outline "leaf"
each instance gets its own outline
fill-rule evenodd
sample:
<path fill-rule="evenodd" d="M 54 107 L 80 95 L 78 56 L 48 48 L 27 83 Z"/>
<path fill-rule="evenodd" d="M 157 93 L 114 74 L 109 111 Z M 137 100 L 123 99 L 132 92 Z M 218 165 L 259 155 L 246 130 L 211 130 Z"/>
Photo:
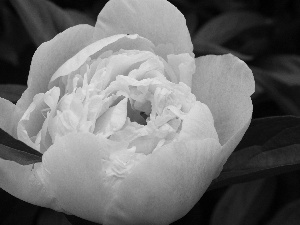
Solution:
<path fill-rule="evenodd" d="M 291 203 L 290 203 L 281 210 L 267 225 L 296 225 L 300 224 L 300 201 L 299 199 L 295 201 Z"/>
<path fill-rule="evenodd" d="M 214 5 L 212 6 L 216 7 L 219 10 L 223 11 L 227 11 L 238 10 L 250 8 L 251 4 L 253 4 L 253 2 L 252 1 L 248 1 L 232 0 L 214 0 L 210 2 Z"/>
<path fill-rule="evenodd" d="M 0 3 L 0 19 L 1 23 L 0 48 L 0 58 L 1 60 L 9 63 L 14 66 L 17 66 L 20 62 L 19 58 L 19 54 L 23 51 L 30 42 L 30 39 L 26 31 L 21 22 L 11 9 L 5 3 Z"/>
<path fill-rule="evenodd" d="M 33 149 L 22 142 L 16 139 L 15 139 L 3 130 L 0 127 L 0 158 L 16 162 L 22 165 L 27 165 L 40 162 L 42 161 L 42 154 L 34 149 Z"/>
<path fill-rule="evenodd" d="M 99 225 L 99 224 L 89 221 L 83 219 L 73 215 L 66 215 L 66 217 L 71 224 L 74 225 Z"/>
<path fill-rule="evenodd" d="M 6 217 L 4 221 L 1 221 L 1 225 L 16 225 L 14 224 L 30 225 L 35 224 L 36 218 L 38 214 L 39 208 L 38 206 L 22 201 L 18 199 L 17 198 L 16 203 L 13 207 L 10 208 L 9 213 Z"/>
<path fill-rule="evenodd" d="M 0 197 L 1 201 L 0 208 L 0 223 L 1 225 L 3 221 L 6 220 L 7 216 L 8 218 L 10 213 L 11 212 L 13 207 L 17 204 L 19 200 L 11 195 L 7 193 L 7 192 L 2 189 L 0 189 Z"/>
<path fill-rule="evenodd" d="M 288 114 L 291 114 L 296 116 L 300 116 L 300 100 L 298 96 L 300 95 L 300 90 L 298 85 L 291 85 L 278 79 L 274 74 L 277 72 L 271 72 L 267 70 L 252 66 L 251 69 L 253 72 L 256 82 L 260 84 L 268 94 L 273 101 L 276 102 L 281 109 Z M 285 76 L 283 74 L 276 76 Z"/>
<path fill-rule="evenodd" d="M 37 220 L 36 225 L 72 225 L 67 219 L 63 213 L 55 211 L 51 209 L 45 208 L 41 208 L 39 211 L 38 217 Z"/>
<path fill-rule="evenodd" d="M 300 57 L 295 55 L 280 55 L 276 56 L 274 55 L 260 60 L 259 64 L 255 67 L 252 68 L 256 81 L 261 84 L 261 85 L 268 94 L 271 99 L 278 104 L 285 113 L 300 116 L 300 100 L 298 96 L 300 96 Z"/>
<path fill-rule="evenodd" d="M 241 59 L 245 61 L 249 61 L 253 59 L 253 56 L 244 54 L 227 48 L 221 46 L 207 41 L 197 40 L 193 40 L 194 50 L 195 54 L 200 55 L 205 55 L 209 54 L 220 55 L 230 53 Z"/>
<path fill-rule="evenodd" d="M 269 71 L 269 75 L 273 77 L 275 79 L 287 85 L 293 86 L 298 85 L 296 86 L 300 86 L 300 57 L 297 55 L 271 55 L 273 56 L 266 57 L 262 59 L 260 59 L 258 66 L 263 69 Z"/>
<path fill-rule="evenodd" d="M 196 13 L 191 12 L 185 15 L 186 21 L 187 26 L 189 31 L 191 35 L 194 34 L 197 28 L 199 19 Z"/>
<path fill-rule="evenodd" d="M 25 85 L 9 84 L 0 84 L 0 97 L 3 98 L 4 98 L 12 102 L 16 103 L 19 99 L 24 91 L 25 91 L 27 87 Z"/>
<path fill-rule="evenodd" d="M 214 18 L 204 25 L 197 33 L 193 39 L 195 43 L 202 41 L 207 41 L 218 44 L 222 44 L 228 41 L 236 36 L 242 32 L 250 29 L 254 27 L 269 26 L 272 21 L 266 18 L 259 14 L 253 12 L 241 11 L 231 11 L 233 12 L 228 12 Z"/>
<path fill-rule="evenodd" d="M 212 183 L 209 189 L 212 189 L 232 184 L 245 182 L 261 178 L 269 177 L 289 172 L 300 169 L 300 118 L 288 116 L 286 117 L 276 117 L 254 120 L 237 149 L 229 158 L 225 164 L 221 173 Z"/>
<path fill-rule="evenodd" d="M 52 2 L 45 0 L 9 0 L 17 12 L 34 42 L 38 46 L 42 43 L 51 39 L 59 33 L 72 26 L 85 23 L 86 24 L 94 25 L 94 21 L 87 16 L 79 12 L 63 10 Z"/>
<path fill-rule="evenodd" d="M 253 225 L 257 224 L 271 204 L 275 191 L 275 183 L 273 179 L 269 180 L 262 179 L 264 180 L 259 180 L 241 184 L 236 184 L 229 188 L 218 203 L 213 213 L 210 225 Z"/>
<path fill-rule="evenodd" d="M 282 133 L 284 130 L 294 128 L 300 126 L 300 119 L 299 117 L 291 116 L 275 116 L 277 117 L 273 117 L 261 118 L 252 120 L 250 125 L 246 133 L 241 141 L 237 147 L 235 151 L 246 148 L 246 147 L 255 146 L 257 145 L 260 146 L 267 142 L 269 140 L 277 135 Z"/>

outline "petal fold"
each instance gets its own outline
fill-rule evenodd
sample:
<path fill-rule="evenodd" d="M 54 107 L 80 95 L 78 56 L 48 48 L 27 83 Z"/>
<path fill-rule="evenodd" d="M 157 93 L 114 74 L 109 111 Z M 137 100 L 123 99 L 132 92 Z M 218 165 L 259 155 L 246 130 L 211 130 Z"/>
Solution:
<path fill-rule="evenodd" d="M 204 140 L 202 139 L 212 138 L 218 141 L 219 141 L 218 135 L 214 126 L 214 120 L 212 115 L 208 107 L 204 104 L 197 101 L 194 106 L 190 109 L 189 113 L 185 116 L 183 121 L 182 123 L 182 127 L 181 131 L 179 135 L 179 140 L 186 140 L 191 139 Z"/>
<path fill-rule="evenodd" d="M 48 89 L 48 84 L 52 76 L 57 69 L 67 60 L 74 55 L 80 50 L 89 44 L 90 44 L 94 27 L 87 25 L 78 25 L 73 27 L 72 27 L 59 34 L 51 40 L 40 45 L 36 51 L 32 59 L 28 80 L 28 87 L 20 99 L 17 103 L 17 106 L 19 110 L 17 118 L 18 116 L 19 120 L 32 101 L 34 96 L 39 93 L 45 93 Z"/>

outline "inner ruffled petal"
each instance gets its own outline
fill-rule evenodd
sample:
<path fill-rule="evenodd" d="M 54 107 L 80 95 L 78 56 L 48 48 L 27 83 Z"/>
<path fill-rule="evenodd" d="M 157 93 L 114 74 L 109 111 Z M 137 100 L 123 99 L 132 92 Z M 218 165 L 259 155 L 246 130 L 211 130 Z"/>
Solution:
<path fill-rule="evenodd" d="M 114 133 L 122 128 L 126 121 L 127 115 L 127 103 L 128 99 L 124 97 L 124 99 L 120 101 L 117 105 L 110 108 L 100 117 L 97 120 L 95 126 L 94 133 L 97 134 L 101 134 L 107 137 Z"/>
<path fill-rule="evenodd" d="M 60 92 L 59 88 L 55 87 L 50 90 L 44 94 L 39 94 L 34 97 L 33 101 L 20 120 L 17 127 L 17 131 L 18 139 L 22 141 L 31 147 L 39 151 L 40 151 L 41 131 L 44 122 L 48 116 L 51 111 L 55 109 L 59 98 Z"/>
<path fill-rule="evenodd" d="M 190 83 L 191 77 L 194 72 L 194 60 L 189 54 L 171 55 L 165 57 L 168 61 L 142 48 L 152 46 L 144 39 L 136 35 L 115 37 L 106 43 L 113 42 L 114 49 L 109 51 L 103 42 L 101 47 L 100 42 L 94 46 L 97 50 L 93 49 L 89 46 L 60 68 L 53 77 L 53 81 L 58 80 L 59 87 L 54 87 L 63 93 L 62 98 L 41 97 L 35 101 L 27 116 L 33 111 L 45 110 L 45 118 L 41 118 L 42 129 L 32 130 L 28 138 L 33 144 L 41 142 L 41 148 L 43 152 L 59 139 L 71 133 L 91 133 L 97 137 L 108 140 L 117 145 L 126 146 L 137 154 L 147 155 L 161 148 L 162 146 L 178 139 L 195 138 L 209 135 L 215 137 L 213 132 L 206 127 L 214 126 L 213 121 L 207 114 L 196 108 L 204 117 L 197 121 L 195 112 L 196 98 L 191 92 Z M 74 71 L 67 67 L 71 62 L 77 63 Z M 141 49 L 132 50 L 133 44 L 139 42 Z M 122 42 L 127 44 L 125 49 L 120 49 Z M 203 118 L 209 119 L 203 123 Z M 24 137 L 25 140 L 27 136 L 21 133 Z M 70 74 L 64 74 L 67 70 Z M 41 102 L 45 105 L 40 106 Z"/>

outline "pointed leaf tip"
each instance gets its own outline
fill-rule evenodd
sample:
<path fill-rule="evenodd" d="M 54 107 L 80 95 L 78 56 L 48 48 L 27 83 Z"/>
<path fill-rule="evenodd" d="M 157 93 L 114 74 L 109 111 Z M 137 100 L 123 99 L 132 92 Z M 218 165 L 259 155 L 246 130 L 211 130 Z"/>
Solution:
<path fill-rule="evenodd" d="M 0 158 L 1 158 L 5 160 L 13 161 L 19 164 L 23 165 L 27 165 L 37 163 L 42 161 L 42 154 L 34 149 L 33 149 L 22 142 L 14 138 L 0 128 Z"/>

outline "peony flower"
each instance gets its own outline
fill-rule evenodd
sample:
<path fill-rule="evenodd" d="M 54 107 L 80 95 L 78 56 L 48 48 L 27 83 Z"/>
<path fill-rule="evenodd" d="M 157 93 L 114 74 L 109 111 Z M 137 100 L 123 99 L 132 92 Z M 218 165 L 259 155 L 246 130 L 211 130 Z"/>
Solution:
<path fill-rule="evenodd" d="M 18 198 L 30 203 L 74 215 L 90 221 L 106 224 L 168 224 L 184 216 L 198 201 L 210 184 L 212 180 L 218 176 L 224 163 L 237 145 L 248 127 L 252 116 L 252 104 L 250 96 L 254 90 L 254 80 L 251 72 L 245 63 L 232 55 L 195 57 L 189 33 L 183 15 L 171 4 L 164 0 L 110 0 L 100 13 L 95 27 L 84 25 L 74 26 L 41 45 L 33 55 L 28 81 L 28 87 L 16 105 L 4 99 L 0 100 L 1 108 L 0 126 L 5 131 L 43 154 L 42 162 L 31 165 L 21 165 L 11 161 L 0 159 L 0 185 L 4 190 Z"/>

